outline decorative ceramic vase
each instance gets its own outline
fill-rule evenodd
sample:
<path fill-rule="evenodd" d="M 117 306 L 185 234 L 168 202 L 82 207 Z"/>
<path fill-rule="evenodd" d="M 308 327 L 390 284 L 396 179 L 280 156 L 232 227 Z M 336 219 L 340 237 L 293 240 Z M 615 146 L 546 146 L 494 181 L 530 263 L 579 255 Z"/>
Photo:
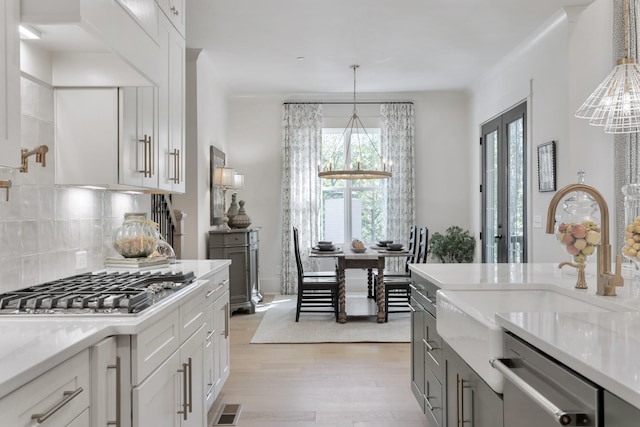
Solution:
<path fill-rule="evenodd" d="M 251 221 L 250 217 L 246 214 L 245 207 L 244 209 L 245 201 L 240 199 L 239 204 L 239 209 L 237 213 L 230 221 L 230 227 L 235 228 L 241 229 L 246 228 L 251 225 Z"/>
<path fill-rule="evenodd" d="M 596 247 L 600 242 L 601 235 L 600 220 L 596 215 L 599 211 L 597 203 L 589 194 L 581 191 L 571 192 L 563 203 L 564 214 L 561 215 L 561 220 L 556 227 L 556 235 L 560 244 L 572 257 L 572 262 L 563 262 L 560 266 L 568 265 L 578 269 L 578 280 L 575 288 L 587 288 L 584 273 L 585 265 L 588 257 L 594 254 Z M 578 176 L 578 182 L 584 185 L 584 171 L 579 171 Z"/>
<path fill-rule="evenodd" d="M 236 198 L 237 194 L 233 193 L 231 198 L 231 202 L 229 208 L 227 212 L 227 216 L 229 220 L 229 224 L 230 224 L 232 219 L 238 214 L 238 203 L 236 202 Z"/>
<path fill-rule="evenodd" d="M 152 254 L 158 246 L 159 234 L 156 223 L 147 219 L 146 212 L 139 213 L 125 213 L 123 225 L 118 228 L 114 234 L 113 241 L 113 247 L 117 250 L 119 254 L 126 258 L 133 258 L 146 257 Z"/>

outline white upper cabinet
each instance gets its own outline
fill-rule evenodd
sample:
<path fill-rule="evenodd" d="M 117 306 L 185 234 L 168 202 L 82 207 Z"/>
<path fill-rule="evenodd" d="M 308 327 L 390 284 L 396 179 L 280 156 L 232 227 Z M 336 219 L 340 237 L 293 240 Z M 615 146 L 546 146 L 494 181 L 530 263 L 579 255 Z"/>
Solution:
<path fill-rule="evenodd" d="M 0 6 L 0 21 L 2 25 L 0 29 L 0 101 L 0 150 L 0 166 L 19 167 L 21 162 L 20 123 L 20 69 L 18 24 L 19 26 L 19 0 L 5 0 Z"/>
<path fill-rule="evenodd" d="M 185 40 L 168 21 L 165 17 L 161 15 L 159 29 L 159 41 L 162 51 L 165 55 L 162 68 L 164 74 L 159 87 L 159 186 L 161 190 L 178 193 L 185 193 L 185 59 Z"/>
<path fill-rule="evenodd" d="M 152 0 L 62 0 L 58 1 L 44 0 L 21 0 L 20 19 L 22 23 L 28 24 L 42 33 L 41 39 L 27 42 L 46 51 L 56 52 L 52 57 L 52 84 L 57 87 L 64 86 L 142 86 L 146 84 L 157 84 L 158 76 L 157 68 L 158 46 L 156 39 L 157 31 L 157 4 Z"/>
<path fill-rule="evenodd" d="M 182 36 L 184 39 L 185 35 L 185 0 L 157 0 L 158 5 L 165 14 L 169 19 L 173 25 Z"/>

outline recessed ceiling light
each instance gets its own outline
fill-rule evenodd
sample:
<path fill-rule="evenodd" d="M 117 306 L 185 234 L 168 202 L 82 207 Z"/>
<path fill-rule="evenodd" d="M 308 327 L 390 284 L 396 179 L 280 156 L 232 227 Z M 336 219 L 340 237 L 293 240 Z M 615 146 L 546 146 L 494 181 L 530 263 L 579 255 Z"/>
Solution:
<path fill-rule="evenodd" d="M 306 58 L 302 56 L 298 56 L 297 59 L 297 60 L 301 61 L 305 59 Z"/>

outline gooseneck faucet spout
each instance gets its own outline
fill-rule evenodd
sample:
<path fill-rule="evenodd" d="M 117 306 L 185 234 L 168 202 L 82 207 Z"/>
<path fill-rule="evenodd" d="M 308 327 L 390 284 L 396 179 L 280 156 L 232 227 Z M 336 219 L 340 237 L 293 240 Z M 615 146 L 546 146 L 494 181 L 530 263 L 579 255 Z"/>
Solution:
<path fill-rule="evenodd" d="M 598 205 L 601 216 L 601 240 L 597 250 L 597 295 L 608 296 L 616 296 L 615 286 L 623 286 L 624 281 L 621 274 L 621 258 L 618 254 L 616 258 L 616 270 L 614 275 L 611 271 L 611 248 L 609 234 L 609 213 L 607 204 L 601 193 L 593 187 L 581 183 L 569 185 L 559 190 L 552 199 L 548 207 L 546 233 L 549 234 L 554 234 L 555 216 L 557 207 L 561 200 L 569 193 L 577 191 L 582 191 L 592 196 Z"/>

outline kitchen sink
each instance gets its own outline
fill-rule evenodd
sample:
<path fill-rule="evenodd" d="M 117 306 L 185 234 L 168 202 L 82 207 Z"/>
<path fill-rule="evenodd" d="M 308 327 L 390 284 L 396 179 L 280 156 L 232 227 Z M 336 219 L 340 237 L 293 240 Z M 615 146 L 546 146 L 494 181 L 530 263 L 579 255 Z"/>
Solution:
<path fill-rule="evenodd" d="M 487 383 L 496 393 L 502 393 L 503 383 L 503 376 L 489 365 L 490 359 L 504 356 L 502 329 L 495 322 L 495 313 L 518 312 L 554 312 L 558 313 L 619 311 L 623 308 L 612 304 L 602 298 L 569 291 L 565 292 L 561 289 L 553 290 L 541 284 L 541 289 L 459 290 L 440 290 L 437 294 L 437 331 L 442 337 Z"/>

